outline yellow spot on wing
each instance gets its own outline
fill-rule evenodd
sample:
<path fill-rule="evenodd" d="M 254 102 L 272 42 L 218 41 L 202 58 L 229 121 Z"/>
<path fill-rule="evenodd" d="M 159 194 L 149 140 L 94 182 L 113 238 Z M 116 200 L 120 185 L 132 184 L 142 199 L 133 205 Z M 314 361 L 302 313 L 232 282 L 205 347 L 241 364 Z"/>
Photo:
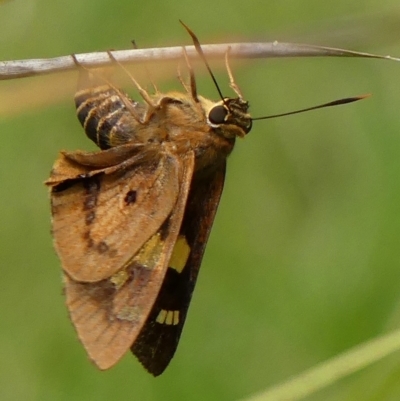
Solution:
<path fill-rule="evenodd" d="M 173 323 L 173 311 L 168 311 L 167 314 L 165 322 L 165 324 L 170 325 L 174 324 Z"/>
<path fill-rule="evenodd" d="M 158 315 L 156 319 L 157 322 L 161 324 L 164 324 L 165 320 L 166 320 L 167 312 L 166 310 L 162 309 Z"/>
<path fill-rule="evenodd" d="M 169 267 L 175 270 L 179 273 L 181 273 L 185 266 L 190 253 L 190 248 L 184 235 L 180 235 L 177 240 L 174 247 L 169 264 Z"/>
<path fill-rule="evenodd" d="M 118 319 L 127 321 L 134 322 L 138 320 L 140 316 L 140 309 L 134 306 L 125 306 L 115 315 Z"/>
<path fill-rule="evenodd" d="M 116 287 L 117 290 L 121 288 L 125 283 L 129 277 L 129 276 L 126 270 L 120 270 L 112 276 L 111 276 L 110 280 L 112 284 Z"/>
<path fill-rule="evenodd" d="M 160 254 L 162 251 L 164 243 L 161 238 L 160 233 L 157 233 L 151 237 L 143 246 L 133 260 L 144 267 L 148 269 L 153 269 L 159 261 Z"/>
<path fill-rule="evenodd" d="M 173 325 L 177 325 L 179 322 L 179 311 L 173 311 Z"/>
<path fill-rule="evenodd" d="M 126 282 L 130 278 L 126 268 L 134 262 L 139 264 L 146 269 L 153 269 L 159 261 L 160 254 L 162 251 L 164 242 L 161 239 L 160 233 L 156 233 L 146 242 L 135 256 L 124 265 L 124 268 L 119 271 L 110 277 L 109 281 L 115 286 L 116 290 L 119 290 Z"/>
<path fill-rule="evenodd" d="M 177 325 L 179 322 L 179 311 L 175 310 L 174 311 L 162 309 L 159 313 L 155 321 L 161 324 L 172 325 Z"/>

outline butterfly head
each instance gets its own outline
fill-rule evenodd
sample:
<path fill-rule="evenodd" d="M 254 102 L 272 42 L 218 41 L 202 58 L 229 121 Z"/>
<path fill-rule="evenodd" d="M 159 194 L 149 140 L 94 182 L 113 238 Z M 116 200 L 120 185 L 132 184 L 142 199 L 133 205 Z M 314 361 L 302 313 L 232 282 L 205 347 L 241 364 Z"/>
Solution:
<path fill-rule="evenodd" d="M 206 113 L 208 125 L 217 131 L 219 131 L 225 136 L 236 136 L 243 137 L 248 133 L 249 133 L 252 127 L 252 120 L 249 113 L 248 114 L 249 103 L 240 97 L 236 98 L 226 98 L 212 105 Z"/>

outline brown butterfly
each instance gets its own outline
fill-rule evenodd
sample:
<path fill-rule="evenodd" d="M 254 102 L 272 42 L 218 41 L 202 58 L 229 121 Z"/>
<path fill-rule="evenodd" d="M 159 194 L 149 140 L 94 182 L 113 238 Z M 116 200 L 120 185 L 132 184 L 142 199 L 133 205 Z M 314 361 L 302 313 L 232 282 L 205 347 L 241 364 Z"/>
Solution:
<path fill-rule="evenodd" d="M 75 96 L 78 117 L 87 135 L 102 149 L 97 152 L 61 152 L 46 183 L 51 188 L 52 230 L 56 249 L 62 263 L 67 307 L 74 326 L 91 360 L 101 369 L 109 369 L 130 349 L 149 372 L 156 376 L 163 372 L 175 353 L 182 330 L 205 248 L 223 188 L 227 157 L 231 153 L 237 137 L 244 137 L 251 129 L 253 120 L 248 113 L 248 106 L 234 82 L 227 63 L 231 86 L 238 97 L 232 98 L 223 97 L 217 86 L 221 100 L 214 102 L 198 95 L 194 75 L 189 64 L 190 86 L 183 84 L 186 93 L 175 92 L 150 95 L 132 78 L 145 103 L 137 103 L 104 79 L 99 79 L 81 66 L 78 92 Z M 195 35 L 186 27 L 193 39 L 196 47 L 216 83 Z"/>

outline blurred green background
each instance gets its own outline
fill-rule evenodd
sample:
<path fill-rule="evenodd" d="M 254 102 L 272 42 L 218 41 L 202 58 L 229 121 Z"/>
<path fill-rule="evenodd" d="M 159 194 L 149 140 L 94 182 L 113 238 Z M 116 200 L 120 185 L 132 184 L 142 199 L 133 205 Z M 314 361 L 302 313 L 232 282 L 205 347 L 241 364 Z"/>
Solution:
<path fill-rule="evenodd" d="M 278 113 L 357 94 L 374 93 L 372 98 L 358 103 L 254 124 L 252 132 L 238 143 L 229 161 L 226 185 L 177 354 L 164 375 L 154 380 L 130 354 L 110 371 L 100 372 L 89 362 L 70 324 L 62 296 L 60 266 L 52 247 L 48 193 L 43 184 L 60 149 L 93 149 L 76 120 L 72 97 L 76 83 L 76 73 L 0 82 L 0 252 L 1 274 L 0 301 L 0 400 L 8 400 L 237 400 L 282 381 L 353 346 L 400 326 L 400 119 L 400 64 L 388 61 L 345 59 L 277 59 L 233 62 L 236 80 L 251 103 L 253 116 Z M 192 44 L 177 19 L 187 23 L 203 43 L 252 40 L 306 42 L 400 56 L 400 7 L 397 0 L 347 1 L 286 0 L 278 2 L 226 0 L 176 1 L 35 1 L 11 0 L 0 5 L 0 60 L 40 58 L 109 49 L 129 48 L 132 38 L 142 47 Z M 308 400 L 400 400 L 400 355 L 396 354 L 314 395 Z M 198 75 L 200 93 L 215 99 L 216 92 L 202 66 Z M 229 94 L 226 75 L 219 63 L 212 63 L 224 93 Z M 180 88 L 174 69 L 170 79 L 158 80 L 160 88 Z"/>

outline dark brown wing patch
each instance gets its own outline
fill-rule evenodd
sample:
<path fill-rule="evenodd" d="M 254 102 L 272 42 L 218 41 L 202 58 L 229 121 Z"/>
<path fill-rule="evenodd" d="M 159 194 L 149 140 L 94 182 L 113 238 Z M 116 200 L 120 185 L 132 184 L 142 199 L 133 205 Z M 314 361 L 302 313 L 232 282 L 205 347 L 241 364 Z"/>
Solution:
<path fill-rule="evenodd" d="M 157 299 L 143 328 L 131 349 L 146 369 L 155 376 L 160 375 L 168 365 L 176 350 L 183 327 L 205 248 L 216 212 L 223 187 L 225 172 L 225 161 L 213 176 L 200 179 L 193 179 L 183 221 L 177 242 L 178 252 L 171 258 L 174 266 L 169 267 Z M 181 261 L 185 261 L 182 268 Z M 188 248 L 184 247 L 186 242 Z"/>

